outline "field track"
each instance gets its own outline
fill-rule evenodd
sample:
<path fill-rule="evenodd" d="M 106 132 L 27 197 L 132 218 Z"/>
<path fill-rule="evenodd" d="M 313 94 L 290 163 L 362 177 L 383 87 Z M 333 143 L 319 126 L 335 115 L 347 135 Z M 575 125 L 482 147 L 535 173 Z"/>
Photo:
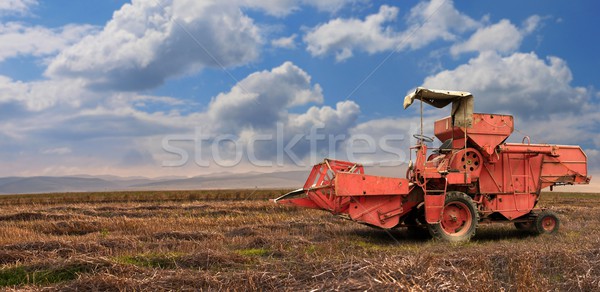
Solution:
<path fill-rule="evenodd" d="M 285 190 L 217 190 L 208 191 L 82 193 L 38 195 L 0 196 L 0 289 L 37 291 L 60 290 L 66 291 L 111 290 L 143 291 L 190 290 L 329 290 L 500 291 L 540 291 L 555 290 L 587 291 L 600 290 L 600 194 L 573 194 L 547 193 L 542 195 L 541 205 L 557 211 L 562 221 L 558 235 L 533 236 L 517 230 L 511 225 L 481 225 L 471 243 L 451 244 L 432 241 L 425 237 L 410 237 L 404 230 L 382 231 L 337 218 L 325 212 L 280 206 L 265 200 L 277 196 Z"/>

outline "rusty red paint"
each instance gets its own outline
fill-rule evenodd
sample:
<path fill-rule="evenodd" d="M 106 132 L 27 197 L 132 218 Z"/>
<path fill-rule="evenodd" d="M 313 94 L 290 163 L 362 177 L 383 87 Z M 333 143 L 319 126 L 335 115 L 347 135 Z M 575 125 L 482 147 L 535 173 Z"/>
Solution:
<path fill-rule="evenodd" d="M 473 218 L 470 213 L 468 209 L 467 205 L 461 202 L 453 202 L 444 206 L 442 219 L 440 223 L 443 231 L 450 235 L 461 235 L 467 232 Z"/>
<path fill-rule="evenodd" d="M 474 113 L 470 128 L 452 126 L 452 116 L 435 121 L 434 133 L 441 142 L 448 140 L 447 147 L 432 153 L 424 142 L 410 148 L 416 151 L 416 162 L 405 178 L 399 178 L 365 175 L 362 165 L 351 162 L 326 159 L 321 163 L 314 166 L 302 190 L 293 197 L 287 195 L 275 200 L 280 203 L 323 209 L 361 223 L 387 228 L 404 226 L 405 220 L 422 210 L 426 222 L 418 224 L 439 224 L 445 234 L 452 236 L 460 236 L 475 229 L 471 228 L 474 220 L 530 222 L 542 188 L 566 184 L 586 184 L 591 180 L 587 175 L 587 157 L 579 146 L 531 144 L 528 138 L 522 140 L 528 143 L 504 143 L 514 129 L 514 117 L 507 115 Z M 462 201 L 445 202 L 446 195 L 449 191 L 462 193 L 474 205 L 476 214 Z M 553 230 L 557 225 L 556 217 L 544 217 L 540 223 L 545 230 Z"/>
<path fill-rule="evenodd" d="M 367 175 L 361 174 L 339 172 L 335 178 L 335 192 L 337 196 L 364 196 L 395 195 L 408 194 L 410 181 L 407 179 Z"/>
<path fill-rule="evenodd" d="M 542 228 L 547 232 L 551 232 L 555 228 L 557 223 L 554 217 L 546 217 L 542 219 Z"/>

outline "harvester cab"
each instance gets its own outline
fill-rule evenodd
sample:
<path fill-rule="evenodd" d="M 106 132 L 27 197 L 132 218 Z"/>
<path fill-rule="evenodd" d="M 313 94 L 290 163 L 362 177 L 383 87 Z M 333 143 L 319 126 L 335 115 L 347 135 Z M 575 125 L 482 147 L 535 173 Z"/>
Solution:
<path fill-rule="evenodd" d="M 466 92 L 417 88 L 414 92 L 406 96 L 404 102 L 405 109 L 416 100 L 420 101 L 421 131 L 416 135 L 417 144 L 410 149 L 416 152 L 415 162 L 410 161 L 406 178 L 400 178 L 366 175 L 362 165 L 358 163 L 328 159 L 314 166 L 303 188 L 284 195 L 273 201 L 281 204 L 326 210 L 338 216 L 364 224 L 385 229 L 403 227 L 414 229 L 427 229 L 434 238 L 449 241 L 463 241 L 471 239 L 480 223 L 511 222 L 519 229 L 539 234 L 557 232 L 560 220 L 552 211 L 536 208 L 542 188 L 568 184 L 587 184 L 591 180 L 587 175 L 587 157 L 579 146 L 531 144 L 528 137 L 521 143 L 505 143 L 515 128 L 513 117 L 509 115 L 473 113 L 473 94 Z M 434 139 L 423 134 L 423 104 L 441 108 L 452 104 L 451 115 L 434 122 L 434 134 L 443 144 L 428 155 L 428 143 Z"/>

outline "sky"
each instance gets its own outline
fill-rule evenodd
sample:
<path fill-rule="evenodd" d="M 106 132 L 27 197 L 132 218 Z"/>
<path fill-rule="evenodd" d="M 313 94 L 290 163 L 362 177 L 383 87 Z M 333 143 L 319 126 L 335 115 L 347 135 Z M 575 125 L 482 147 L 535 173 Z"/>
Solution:
<path fill-rule="evenodd" d="M 131 1 L 1 0 L 0 11 L 0 176 L 116 175 L 121 176 L 194 176 L 220 172 L 270 172 L 307 167 L 327 156 L 375 165 L 396 166 L 407 162 L 410 157 L 408 149 L 420 127 L 418 107 L 402 110 L 403 97 L 417 87 L 469 91 L 475 95 L 475 111 L 515 115 L 516 125 L 511 141 L 519 141 L 527 134 L 533 143 L 580 144 L 588 156 L 590 173 L 600 173 L 600 100 L 598 16 L 600 5 L 597 1 L 480 1 L 256 0 L 137 0 Z M 424 109 L 424 133 L 431 135 L 434 120 L 448 115 L 449 109 Z"/>

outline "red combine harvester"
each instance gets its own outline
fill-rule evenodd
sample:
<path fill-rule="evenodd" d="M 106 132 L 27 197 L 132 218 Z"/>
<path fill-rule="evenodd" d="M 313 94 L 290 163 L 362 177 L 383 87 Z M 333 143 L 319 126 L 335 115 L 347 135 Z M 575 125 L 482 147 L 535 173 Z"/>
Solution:
<path fill-rule="evenodd" d="M 523 138 L 523 143 L 504 143 L 514 129 L 514 118 L 509 115 L 473 113 L 473 95 L 467 92 L 463 92 L 417 88 L 415 92 L 407 96 L 404 101 L 404 109 L 416 100 L 421 100 L 421 133 L 413 136 L 419 141 L 411 149 L 417 153 L 414 165 L 411 158 L 405 178 L 400 178 L 366 175 L 362 164 L 329 159 L 314 166 L 303 188 L 284 195 L 274 200 L 279 204 L 326 210 L 334 214 L 360 223 L 385 229 L 404 227 L 415 229 L 427 228 L 434 238 L 449 241 L 467 241 L 473 236 L 479 223 L 504 222 L 513 222 L 516 228 L 540 234 L 557 232 L 560 220 L 552 211 L 536 208 L 542 189 L 559 185 L 586 184 L 591 180 L 587 175 L 587 157 L 579 146 L 531 144 L 528 137 Z M 434 139 L 423 135 L 423 102 L 439 108 L 452 104 L 451 116 L 435 121 L 434 128 L 435 135 L 442 143 L 439 148 L 429 149 L 426 143 Z"/>

